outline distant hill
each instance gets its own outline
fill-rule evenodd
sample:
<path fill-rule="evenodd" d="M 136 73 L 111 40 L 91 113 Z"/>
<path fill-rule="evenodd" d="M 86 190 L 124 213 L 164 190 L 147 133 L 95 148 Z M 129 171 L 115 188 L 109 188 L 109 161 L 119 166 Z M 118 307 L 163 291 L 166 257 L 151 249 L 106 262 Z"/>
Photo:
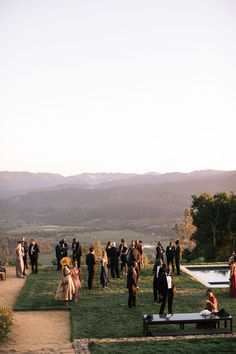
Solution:
<path fill-rule="evenodd" d="M 184 212 L 191 204 L 191 195 L 205 192 L 212 193 L 236 191 L 236 171 L 227 172 L 223 171 L 197 171 L 190 173 L 150 174 L 141 175 L 113 174 L 85 174 L 71 177 L 49 174 L 37 174 L 0 172 L 0 190 L 2 194 L 0 201 L 0 225 L 17 223 L 80 226 L 86 230 L 123 229 L 128 229 L 146 232 L 157 232 L 164 235 L 170 234 L 175 223 L 182 221 Z M 27 182 L 31 190 L 36 189 L 30 192 L 27 188 Z"/>

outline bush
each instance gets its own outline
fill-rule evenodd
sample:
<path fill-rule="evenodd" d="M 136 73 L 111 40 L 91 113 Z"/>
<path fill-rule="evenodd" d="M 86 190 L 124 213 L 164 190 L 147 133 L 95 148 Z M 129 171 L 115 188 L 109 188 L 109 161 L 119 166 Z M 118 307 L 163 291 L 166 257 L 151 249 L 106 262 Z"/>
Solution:
<path fill-rule="evenodd" d="M 8 335 L 10 331 L 10 326 L 12 325 L 13 319 L 13 314 L 11 310 L 11 309 L 0 306 L 0 342 L 5 342 L 7 339 Z"/>

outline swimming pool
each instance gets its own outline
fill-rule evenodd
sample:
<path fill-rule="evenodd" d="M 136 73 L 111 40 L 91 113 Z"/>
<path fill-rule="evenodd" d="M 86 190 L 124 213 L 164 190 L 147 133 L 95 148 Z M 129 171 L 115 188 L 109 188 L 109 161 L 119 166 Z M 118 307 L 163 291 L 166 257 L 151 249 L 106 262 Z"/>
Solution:
<path fill-rule="evenodd" d="M 183 266 L 181 267 L 185 272 L 189 274 L 207 287 L 212 288 L 220 288 L 229 287 L 229 285 L 230 267 L 226 264 L 222 264 L 224 265 L 209 265 Z"/>

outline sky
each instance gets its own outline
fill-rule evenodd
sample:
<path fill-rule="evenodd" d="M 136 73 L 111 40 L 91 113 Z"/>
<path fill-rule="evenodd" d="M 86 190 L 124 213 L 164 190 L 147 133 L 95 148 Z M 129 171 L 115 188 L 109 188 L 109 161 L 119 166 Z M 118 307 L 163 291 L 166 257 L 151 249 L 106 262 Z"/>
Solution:
<path fill-rule="evenodd" d="M 57 173 L 67 176 L 87 172 L 121 172 L 125 173 L 168 172 L 188 172 L 207 169 L 226 170 L 236 170 L 235 139 L 236 93 L 236 0 L 26 0 L 0 0 L 0 171 L 20 171 Z"/>

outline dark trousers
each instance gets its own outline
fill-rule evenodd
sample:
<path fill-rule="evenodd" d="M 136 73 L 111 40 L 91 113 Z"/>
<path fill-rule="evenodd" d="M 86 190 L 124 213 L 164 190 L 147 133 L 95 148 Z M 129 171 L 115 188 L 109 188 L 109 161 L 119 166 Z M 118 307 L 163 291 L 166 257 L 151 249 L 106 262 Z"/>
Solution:
<path fill-rule="evenodd" d="M 173 296 L 174 298 L 173 294 L 173 290 L 172 289 L 168 289 L 168 292 L 164 294 L 162 294 L 163 298 L 162 296 L 162 301 L 160 309 L 159 314 L 163 314 L 166 305 L 166 301 L 168 301 L 168 313 L 171 314 L 172 314 Z"/>
<path fill-rule="evenodd" d="M 153 280 L 153 290 L 154 302 L 158 302 L 156 301 L 160 302 L 160 294 L 158 288 L 158 277 L 157 279 L 156 275 L 154 275 Z"/>
<path fill-rule="evenodd" d="M 77 257 L 75 260 L 77 261 L 77 265 L 79 269 L 81 265 L 81 256 Z"/>
<path fill-rule="evenodd" d="M 110 267 L 111 273 L 112 278 L 118 277 L 116 278 L 119 278 L 120 277 L 119 272 L 119 262 L 114 262 L 116 263 L 111 262 L 113 263 L 110 263 Z"/>
<path fill-rule="evenodd" d="M 167 257 L 167 266 L 170 266 L 171 263 L 172 271 L 174 272 L 175 271 L 174 258 L 172 257 Z"/>
<path fill-rule="evenodd" d="M 31 263 L 32 271 L 33 274 L 37 274 L 38 270 L 38 260 L 36 259 L 32 258 L 30 259 Z"/>
<path fill-rule="evenodd" d="M 88 289 L 91 290 L 93 286 L 94 277 L 95 273 L 94 275 L 94 270 L 92 269 L 90 270 L 88 270 Z"/>
<path fill-rule="evenodd" d="M 180 260 L 177 256 L 177 258 L 175 258 L 176 269 L 177 275 L 180 275 Z"/>
<path fill-rule="evenodd" d="M 135 291 L 131 289 L 129 289 L 128 302 L 128 307 L 130 307 L 130 308 L 134 306 L 136 306 L 136 291 Z"/>
<path fill-rule="evenodd" d="M 62 266 L 61 266 L 60 262 L 62 258 L 61 257 L 57 257 L 57 269 L 58 271 L 61 270 Z"/>

